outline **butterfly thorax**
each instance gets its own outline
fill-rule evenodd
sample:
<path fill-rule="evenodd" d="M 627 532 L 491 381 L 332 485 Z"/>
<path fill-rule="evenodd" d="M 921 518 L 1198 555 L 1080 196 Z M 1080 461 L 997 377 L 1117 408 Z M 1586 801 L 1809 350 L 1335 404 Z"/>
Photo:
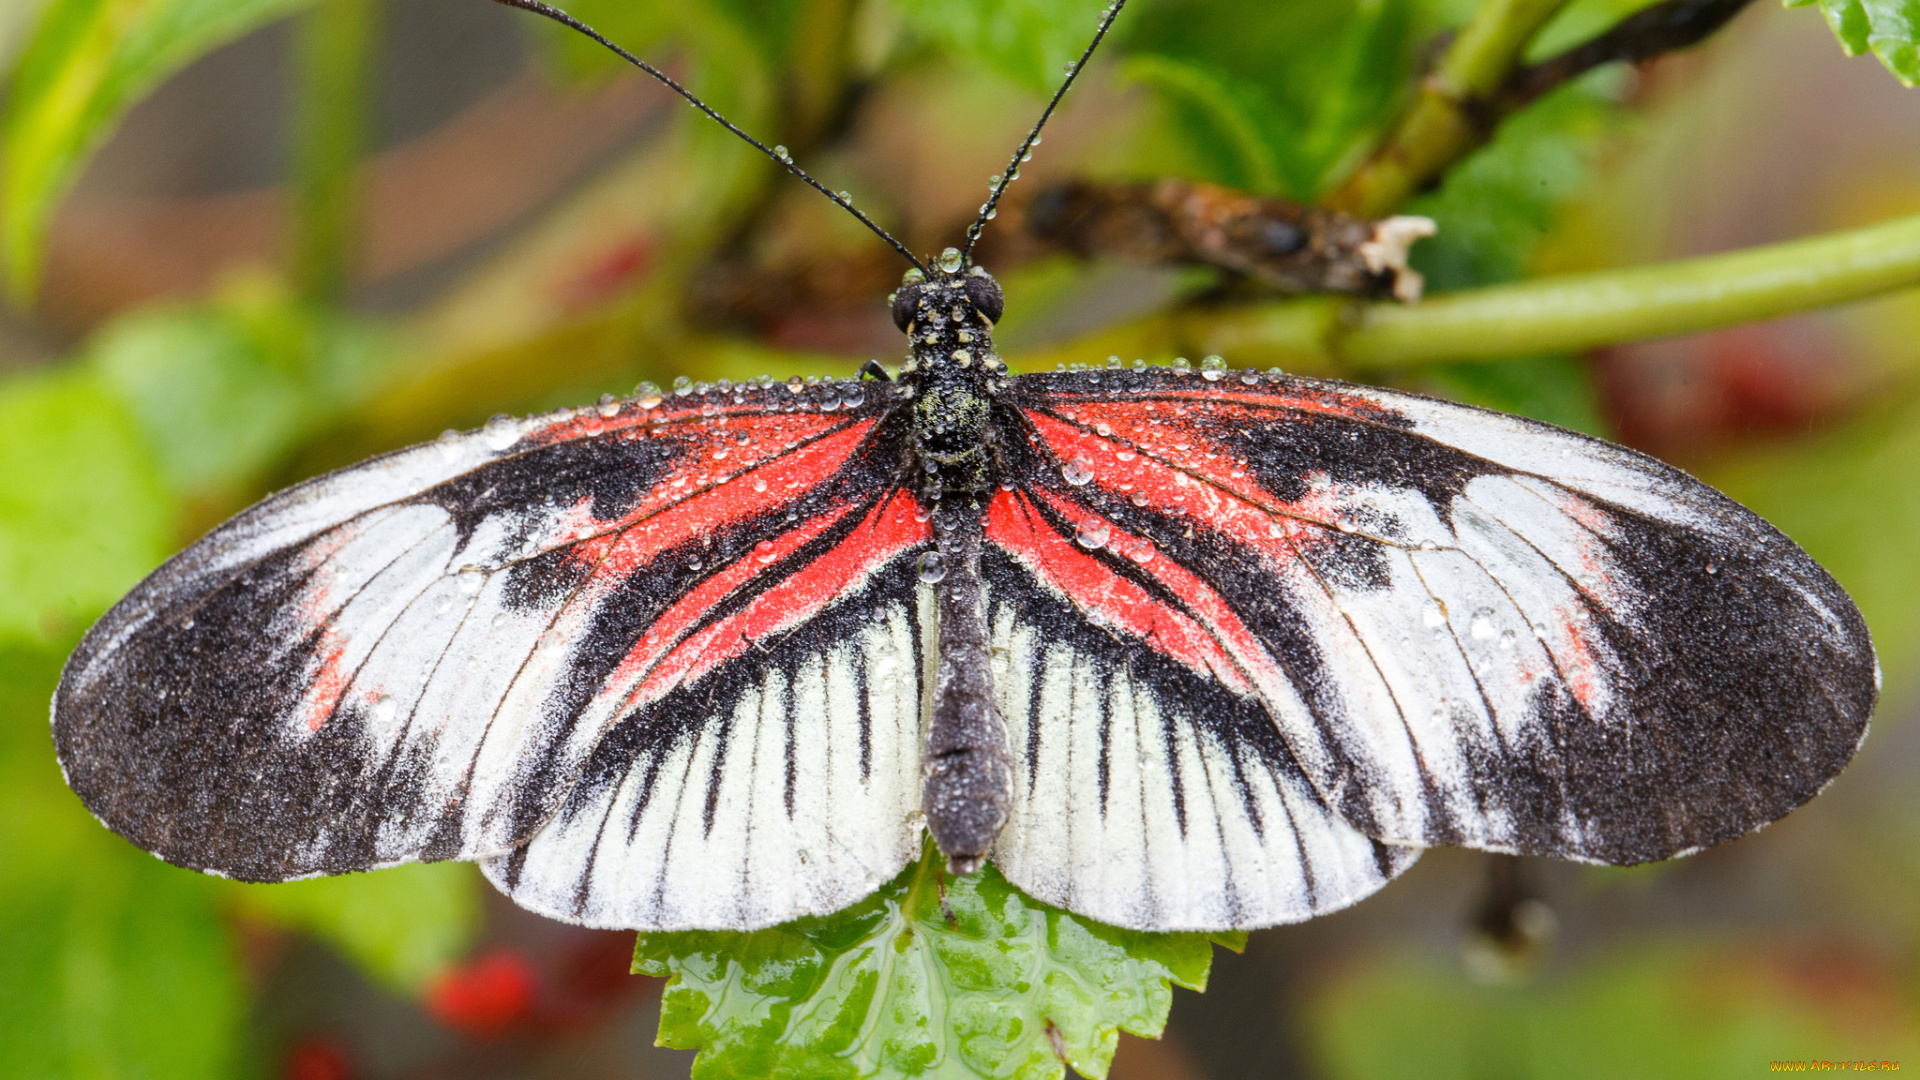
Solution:
<path fill-rule="evenodd" d="M 912 444 L 923 479 L 918 488 L 932 500 L 947 495 L 982 497 L 995 483 L 991 400 L 1004 386 L 1007 367 L 993 350 L 991 327 L 1002 311 L 1000 287 L 983 269 L 975 268 L 916 282 L 914 272 L 893 299 L 895 320 L 908 335 L 911 353 L 900 374 L 913 393 Z"/>
<path fill-rule="evenodd" d="M 972 268 L 962 273 L 947 272 L 928 280 L 913 272 L 893 299 L 895 323 L 908 334 L 912 351 L 900 374 L 911 395 L 911 444 L 920 477 L 918 492 L 930 515 L 936 549 L 922 563 L 922 579 L 933 584 L 938 632 L 938 667 L 923 759 L 922 804 L 930 831 L 955 873 L 970 873 L 984 860 L 1009 817 L 1012 793 L 1012 754 L 992 679 L 980 572 L 983 506 L 999 479 L 993 400 L 1004 389 L 1007 369 L 993 349 L 991 328 L 1003 309 L 1000 287 L 984 270 Z"/>

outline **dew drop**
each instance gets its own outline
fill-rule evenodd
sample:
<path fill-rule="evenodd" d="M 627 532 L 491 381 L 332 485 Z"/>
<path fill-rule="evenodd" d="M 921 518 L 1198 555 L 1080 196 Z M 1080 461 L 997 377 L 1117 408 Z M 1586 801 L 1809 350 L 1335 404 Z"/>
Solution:
<path fill-rule="evenodd" d="M 638 399 L 636 403 L 639 408 L 644 411 L 649 411 L 658 407 L 662 403 L 662 398 L 657 393 L 646 395 Z"/>
<path fill-rule="evenodd" d="M 1138 541 L 1129 548 L 1126 553 L 1129 558 L 1138 563 L 1145 564 L 1152 561 L 1156 553 L 1151 543 L 1143 539 Z"/>
<path fill-rule="evenodd" d="M 688 568 L 696 571 L 702 568 L 702 561 L 696 557 L 688 561 Z"/>
<path fill-rule="evenodd" d="M 791 163 L 791 158 L 790 152 L 786 146 L 777 144 L 773 149 L 774 156 L 784 163 Z"/>
<path fill-rule="evenodd" d="M 1357 531 L 1357 526 L 1349 519 L 1343 517 L 1335 521 L 1335 526 L 1338 531 L 1347 534 L 1351 534 Z"/>
<path fill-rule="evenodd" d="M 682 375 L 675 378 L 672 385 L 675 396 L 684 397 L 690 395 L 693 391 L 692 380 L 687 376 Z"/>
<path fill-rule="evenodd" d="M 621 406 L 618 400 L 612 394 L 602 394 L 599 399 L 597 407 L 598 414 L 606 419 L 616 416 L 620 412 Z"/>
<path fill-rule="evenodd" d="M 1423 606 L 1422 613 L 1422 622 L 1428 629 L 1438 629 L 1446 624 L 1445 614 L 1438 603 L 1430 601 Z"/>
<path fill-rule="evenodd" d="M 1111 526 L 1108 522 L 1098 519 L 1088 519 L 1079 526 L 1075 539 L 1079 545 L 1090 550 L 1097 550 L 1105 546 L 1111 535 Z"/>
<path fill-rule="evenodd" d="M 763 493 L 767 490 L 768 486 L 764 479 L 756 478 L 753 482 L 753 490 L 757 493 Z"/>
<path fill-rule="evenodd" d="M 493 616 L 490 622 L 491 626 L 497 629 L 506 626 L 509 620 L 507 614 L 500 613 Z"/>
<path fill-rule="evenodd" d="M 963 256 L 958 248 L 948 247 L 941 252 L 937 264 L 942 271 L 949 273 L 955 273 L 959 271 L 963 263 Z"/>
<path fill-rule="evenodd" d="M 1191 365 L 1188 359 L 1184 357 L 1176 357 L 1171 366 L 1175 372 L 1184 374 L 1191 371 Z"/>
<path fill-rule="evenodd" d="M 1116 460 L 1123 463 L 1132 461 L 1136 459 L 1137 455 L 1135 451 L 1128 449 L 1122 449 L 1115 452 L 1115 456 Z"/>
<path fill-rule="evenodd" d="M 1086 484 L 1093 478 L 1092 463 L 1084 457 L 1076 457 L 1064 465 L 1062 471 L 1063 477 L 1068 484 L 1078 486 Z"/>
<path fill-rule="evenodd" d="M 1712 564 L 1707 564 L 1704 569 L 1707 574 L 1712 575 L 1716 575 L 1718 571 L 1718 567 Z"/>
<path fill-rule="evenodd" d="M 473 596 L 479 593 L 484 582 L 484 575 L 475 568 L 464 568 L 457 574 L 456 581 L 461 593 L 468 596 Z"/>
<path fill-rule="evenodd" d="M 1501 649 L 1508 650 L 1515 648 L 1517 641 L 1517 634 L 1512 630 L 1506 630 L 1499 635 L 1498 644 Z"/>
<path fill-rule="evenodd" d="M 511 417 L 504 414 L 496 414 L 486 424 L 483 429 L 483 436 L 488 447 L 495 451 L 503 451 L 517 441 L 519 433 L 518 426 Z"/>
<path fill-rule="evenodd" d="M 776 557 L 775 546 L 770 540 L 761 540 L 755 545 L 756 556 L 761 563 L 771 563 Z"/>
<path fill-rule="evenodd" d="M 1492 609 L 1487 607 L 1481 607 L 1472 613 L 1469 623 L 1469 635 L 1476 640 L 1486 640 L 1495 636 L 1494 613 Z"/>
<path fill-rule="evenodd" d="M 1222 357 L 1216 354 L 1210 354 L 1201 360 L 1201 375 L 1210 381 L 1217 381 L 1222 378 L 1226 371 L 1226 363 Z"/>
<path fill-rule="evenodd" d="M 917 561 L 917 574 L 920 581 L 929 584 L 937 583 L 945 578 L 947 571 L 943 557 L 936 551 L 929 551 L 922 554 Z"/>
<path fill-rule="evenodd" d="M 1136 508 L 1143 508 L 1147 506 L 1149 501 L 1148 497 L 1144 491 L 1136 491 L 1130 496 L 1129 500 Z"/>

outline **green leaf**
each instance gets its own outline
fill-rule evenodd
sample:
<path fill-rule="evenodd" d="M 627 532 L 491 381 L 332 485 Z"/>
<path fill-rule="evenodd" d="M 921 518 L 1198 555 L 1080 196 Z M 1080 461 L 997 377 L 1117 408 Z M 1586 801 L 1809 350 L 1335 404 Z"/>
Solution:
<path fill-rule="evenodd" d="M 1279 171 L 1256 118 L 1262 111 L 1260 102 L 1246 100 L 1246 91 L 1228 84 L 1201 67 L 1173 58 L 1148 54 L 1131 57 L 1122 68 L 1125 78 L 1148 85 L 1182 113 L 1182 128 L 1190 134 L 1207 133 L 1194 140 L 1201 153 L 1225 151 L 1224 160 L 1217 161 L 1209 172 L 1211 177 L 1236 187 L 1262 193 L 1280 191 Z"/>
<path fill-rule="evenodd" d="M 1818 6 L 1848 55 L 1856 55 L 1871 50 L 1903 84 L 1910 87 L 1920 84 L 1920 0 L 1785 0 L 1788 7 Z"/>
<path fill-rule="evenodd" d="M 913 27 L 954 53 L 981 64 L 1036 93 L 1050 93 L 1064 80 L 1066 63 L 1079 59 L 1096 29 L 1107 0 L 894 0 L 895 5 Z"/>
<path fill-rule="evenodd" d="M 111 386 L 90 370 L 69 370 L 20 376 L 0 383 L 0 509 L 0 639 L 52 640 L 69 638 L 159 562 L 171 548 L 174 507 L 135 420 Z"/>
<path fill-rule="evenodd" d="M 256 918 L 310 934 L 337 947 L 369 975 L 402 993 L 418 993 L 434 975 L 458 960 L 471 946 L 480 925 L 480 878 L 470 864 L 445 862 L 402 866 L 376 872 L 269 885 L 235 885 L 239 910 Z"/>
<path fill-rule="evenodd" d="M 1439 192 L 1415 201 L 1407 211 L 1435 218 L 1439 234 L 1413 247 L 1412 260 L 1435 291 L 1511 281 L 1526 275 L 1538 244 L 1558 222 L 1564 207 L 1586 190 L 1607 137 L 1624 129 L 1625 112 L 1612 99 L 1613 73 L 1601 72 L 1558 90 L 1503 124 L 1494 141 L 1451 171 Z"/>
<path fill-rule="evenodd" d="M 388 346 L 376 329 L 303 304 L 270 278 L 238 280 L 209 303 L 140 311 L 103 330 L 88 347 L 87 357 L 131 410 L 168 480 L 186 493 L 232 492 L 368 395 L 391 361 Z"/>
<path fill-rule="evenodd" d="M 213 1080 L 233 1073 L 244 1010 L 239 964 L 219 916 L 220 882 L 163 864 L 108 833 L 93 821 L 61 781 L 48 731 L 47 708 L 65 650 L 0 647 L 0 852 L 0 1054 L 0 1076 L 55 1080 L 138 1077 L 148 1080 Z"/>
<path fill-rule="evenodd" d="M 90 154 L 103 141 L 126 110 L 170 74 L 219 45 L 303 5 L 308 0 L 49 0 L 15 73 L 0 142 L 0 220 L 5 222 L 5 259 L 8 281 L 17 296 L 30 293 L 41 263 L 45 231 L 55 209 Z"/>
<path fill-rule="evenodd" d="M 1845 996 L 1810 991 L 1804 971 L 1832 957 L 1831 946 L 1802 956 L 1747 947 L 1715 948 L 1656 940 L 1636 945 L 1609 944 L 1604 960 L 1561 973 L 1551 984 L 1499 987 L 1476 986 L 1456 968 L 1408 958 L 1384 958 L 1353 964 L 1314 996 L 1310 1028 L 1322 1074 L 1333 1080 L 1532 1078 L 1560 1080 L 1609 1080 L 1625 1076 L 1712 1078 L 1750 1077 L 1767 1071 L 1770 1061 L 1846 1058 L 1910 1061 L 1920 1050 L 1894 979 L 1875 1000 L 1856 990 Z M 1854 987 L 1872 987 L 1872 976 L 1857 977 Z"/>
<path fill-rule="evenodd" d="M 1105 1076 L 1121 1030 L 1153 1038 L 1161 1034 L 1171 1001 L 1170 983 L 1203 989 L 1215 940 L 1238 949 L 1243 935 L 1149 934 L 1111 928 L 1037 903 L 1014 889 L 991 866 L 968 878 L 949 878 L 931 844 L 921 860 L 868 900 L 835 915 L 797 921 L 764 931 L 643 934 L 636 943 L 634 971 L 669 978 L 663 999 L 659 1044 L 703 1050 L 694 1066 L 695 1077 L 1061 1077 L 1068 1066 L 1087 1078 Z"/>
<path fill-rule="evenodd" d="M 1145 68 L 1181 72 L 1181 78 L 1155 80 L 1177 110 L 1176 125 L 1199 124 L 1184 133 L 1200 152 L 1200 165 L 1243 162 L 1246 123 L 1250 121 L 1280 177 L 1277 193 L 1305 201 L 1314 198 L 1369 146 L 1407 92 L 1416 69 L 1416 45 L 1436 29 L 1432 12 L 1414 0 L 1334 0 L 1322 3 L 1224 4 L 1207 0 L 1163 0 L 1127 17 L 1124 42 L 1138 66 L 1147 58 L 1179 68 Z M 1231 100 L 1250 120 L 1221 123 L 1220 100 Z M 1216 170 L 1203 178 L 1241 185 L 1244 174 Z M 1193 91 L 1202 85 L 1222 88 L 1203 96 Z"/>

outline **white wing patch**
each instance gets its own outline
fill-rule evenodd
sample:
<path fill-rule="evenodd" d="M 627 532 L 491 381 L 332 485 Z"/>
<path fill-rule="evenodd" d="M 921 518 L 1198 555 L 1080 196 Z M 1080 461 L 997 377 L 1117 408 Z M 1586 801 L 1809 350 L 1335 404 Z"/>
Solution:
<path fill-rule="evenodd" d="M 988 594 L 995 676 L 1017 763 L 1012 815 L 992 857 L 1010 880 L 1037 898 L 1112 924 L 1153 931 L 1247 928 L 1299 921 L 1349 905 L 1378 889 L 1417 859 L 1418 850 L 1378 845 L 1331 812 L 1283 747 L 1263 704 L 1241 698 L 1130 643 L 1083 623 L 1072 633 L 1064 596 L 1034 611 L 1031 579 L 1018 578 L 1011 595 Z"/>
<path fill-rule="evenodd" d="M 487 877 L 522 906 L 553 918 L 599 927 L 669 930 L 692 928 L 752 929 L 844 908 L 896 875 L 920 850 L 919 771 L 922 738 L 917 612 L 898 601 L 866 610 L 843 639 L 787 646 L 707 675 L 731 704 L 699 714 L 698 702 L 715 692 L 698 684 L 626 719 L 602 742 L 573 796 L 521 852 L 484 862 Z"/>

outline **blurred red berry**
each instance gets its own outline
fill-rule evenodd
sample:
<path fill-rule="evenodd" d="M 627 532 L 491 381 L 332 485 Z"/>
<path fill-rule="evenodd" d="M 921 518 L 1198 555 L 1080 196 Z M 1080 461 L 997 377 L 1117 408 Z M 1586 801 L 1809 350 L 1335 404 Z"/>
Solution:
<path fill-rule="evenodd" d="M 428 1012 L 439 1022 L 475 1038 L 493 1038 L 507 1033 L 531 1019 L 536 995 L 536 982 L 530 963 L 518 953 L 502 949 L 447 971 L 434 980 L 424 1001 Z"/>
<path fill-rule="evenodd" d="M 288 1052 L 282 1072 L 283 1080 L 352 1080 L 354 1073 L 351 1061 L 343 1047 L 329 1039 L 307 1038 L 296 1042 Z"/>

